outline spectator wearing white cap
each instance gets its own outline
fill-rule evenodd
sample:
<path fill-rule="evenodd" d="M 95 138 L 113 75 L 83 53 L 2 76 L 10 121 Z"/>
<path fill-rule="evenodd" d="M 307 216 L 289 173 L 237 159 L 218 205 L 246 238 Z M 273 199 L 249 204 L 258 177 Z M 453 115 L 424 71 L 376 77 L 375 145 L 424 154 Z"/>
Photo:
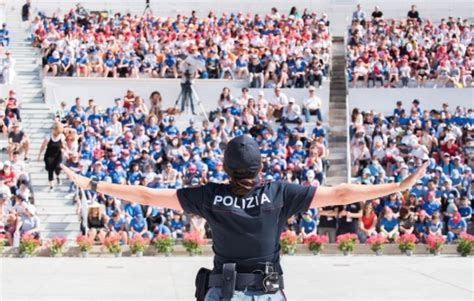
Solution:
<path fill-rule="evenodd" d="M 282 115 L 281 122 L 284 123 L 298 123 L 301 119 L 301 109 L 299 105 L 295 103 L 295 99 L 294 98 L 290 98 L 288 102 L 288 106 L 284 108 Z"/>
<path fill-rule="evenodd" d="M 304 101 L 303 106 L 303 113 L 305 116 L 305 121 L 309 123 L 310 115 L 316 115 L 319 121 L 322 121 L 321 110 L 320 112 L 322 103 L 320 98 L 316 95 L 316 89 L 314 86 L 310 86 L 308 90 L 309 92 L 309 97 Z"/>
<path fill-rule="evenodd" d="M 9 85 L 13 84 L 13 82 L 15 75 L 16 74 L 14 69 L 15 65 L 15 59 L 11 57 L 11 53 L 8 49 L 5 53 L 5 57 L 2 59 L 1 68 L 2 73 L 5 83 Z"/>
<path fill-rule="evenodd" d="M 20 231 L 21 235 L 27 234 L 31 234 L 32 235 L 36 238 L 40 238 L 40 220 L 36 214 L 36 209 L 34 205 L 30 204 L 26 205 L 25 206 L 25 211 L 23 215 L 21 216 L 21 220 L 18 226 L 18 227 Z"/>

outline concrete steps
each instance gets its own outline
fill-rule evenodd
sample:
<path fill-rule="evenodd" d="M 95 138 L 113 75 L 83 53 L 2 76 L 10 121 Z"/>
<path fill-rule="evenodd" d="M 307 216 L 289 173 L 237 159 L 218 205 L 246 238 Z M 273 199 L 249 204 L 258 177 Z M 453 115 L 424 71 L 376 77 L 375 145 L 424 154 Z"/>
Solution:
<path fill-rule="evenodd" d="M 14 9 L 6 8 L 6 17 L 12 39 L 9 47 L 16 62 L 16 68 L 17 75 L 15 79 L 18 97 L 20 101 L 22 118 L 22 128 L 30 138 L 30 160 L 27 165 L 33 187 L 37 212 L 41 222 L 42 238 L 49 238 L 55 236 L 64 236 L 73 241 L 79 232 L 79 224 L 75 206 L 72 202 L 72 195 L 69 191 L 69 181 L 63 181 L 63 185 L 55 187 L 53 192 L 49 192 L 49 185 L 43 161 L 36 161 L 40 147 L 46 135 L 50 133 L 54 115 L 44 101 L 40 72 L 41 68 L 41 61 L 39 49 L 32 47 L 28 39 L 28 32 L 22 28 L 18 18 L 18 13 L 22 3 L 14 1 Z"/>
<path fill-rule="evenodd" d="M 344 53 L 344 43 L 342 37 L 333 37 L 332 46 L 331 83 L 330 81 L 329 112 L 329 128 L 330 128 L 328 140 L 329 146 L 329 154 L 330 168 L 327 173 L 327 179 L 326 184 L 331 186 L 348 182 L 347 163 L 347 125 L 346 100 L 347 90 L 344 69 L 345 64 Z"/>

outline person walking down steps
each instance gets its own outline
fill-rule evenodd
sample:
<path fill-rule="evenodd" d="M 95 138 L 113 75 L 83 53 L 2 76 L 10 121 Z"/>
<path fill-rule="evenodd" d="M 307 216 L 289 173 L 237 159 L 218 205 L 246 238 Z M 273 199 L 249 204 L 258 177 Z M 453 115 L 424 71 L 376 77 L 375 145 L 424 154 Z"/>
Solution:
<path fill-rule="evenodd" d="M 52 192 L 54 189 L 54 175 L 56 175 L 57 184 L 60 185 L 61 183 L 59 176 L 61 168 L 63 149 L 65 138 L 61 124 L 58 123 L 54 124 L 52 129 L 51 134 L 46 137 L 41 146 L 40 151 L 38 157 L 38 161 L 39 161 L 44 150 L 44 157 L 45 167 L 48 173 L 49 188 Z"/>

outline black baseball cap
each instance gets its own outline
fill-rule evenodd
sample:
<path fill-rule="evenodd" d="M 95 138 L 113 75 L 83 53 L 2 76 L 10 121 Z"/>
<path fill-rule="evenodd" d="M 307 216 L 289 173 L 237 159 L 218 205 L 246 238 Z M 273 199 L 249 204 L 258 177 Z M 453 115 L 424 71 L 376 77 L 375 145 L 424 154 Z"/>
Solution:
<path fill-rule="evenodd" d="M 227 144 L 224 155 L 224 167 L 226 171 L 230 176 L 238 178 L 248 178 L 255 177 L 260 170 L 261 166 L 261 156 L 258 144 L 254 139 L 246 135 L 242 135 L 234 138 Z"/>

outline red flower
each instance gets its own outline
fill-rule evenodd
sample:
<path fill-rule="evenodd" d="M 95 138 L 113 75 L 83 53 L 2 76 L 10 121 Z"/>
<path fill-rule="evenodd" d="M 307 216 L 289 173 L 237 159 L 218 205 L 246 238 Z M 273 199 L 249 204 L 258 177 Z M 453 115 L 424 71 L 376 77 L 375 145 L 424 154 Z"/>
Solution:
<path fill-rule="evenodd" d="M 401 244 L 405 244 L 409 243 L 414 244 L 417 242 L 417 237 L 413 234 L 404 234 L 398 237 L 400 238 L 397 239 L 397 243 Z"/>
<path fill-rule="evenodd" d="M 463 240 L 469 241 L 473 243 L 474 243 L 474 235 L 471 235 L 467 233 L 464 233 L 460 235 L 460 239 Z"/>
<path fill-rule="evenodd" d="M 21 240 L 22 242 L 32 244 L 38 247 L 41 245 L 41 242 L 37 239 L 31 234 L 24 234 L 21 238 Z"/>
<path fill-rule="evenodd" d="M 135 236 L 129 240 L 129 244 L 132 245 L 138 245 L 145 246 L 149 244 L 150 242 L 151 241 L 147 238 L 145 238 L 140 235 L 137 235 Z"/>
<path fill-rule="evenodd" d="M 354 243 L 359 243 L 357 235 L 353 233 L 345 233 L 347 234 L 342 234 L 338 236 L 337 235 L 336 242 L 338 244 L 345 243 L 351 241 Z"/>
<path fill-rule="evenodd" d="M 201 245 L 205 244 L 206 241 L 203 239 L 200 233 L 196 231 L 191 231 L 193 232 L 184 233 L 183 241 L 187 242 L 191 242 L 196 244 L 200 246 Z"/>
<path fill-rule="evenodd" d="M 374 245 L 378 244 L 379 245 L 384 244 L 388 242 L 387 238 L 386 238 L 381 235 L 373 235 L 375 236 L 371 236 L 366 240 L 366 244 L 370 245 Z"/>
<path fill-rule="evenodd" d="M 66 244 L 67 240 L 67 238 L 63 237 L 53 237 L 49 242 L 49 246 L 62 247 Z"/>
<path fill-rule="evenodd" d="M 284 241 L 288 244 L 291 245 L 295 245 L 297 242 L 298 238 L 296 234 L 292 231 L 288 230 L 284 232 L 283 232 L 280 237 L 280 241 Z"/>
<path fill-rule="evenodd" d="M 310 245 L 311 244 L 317 244 L 321 245 L 327 243 L 328 241 L 328 236 L 326 235 L 314 235 L 314 234 L 308 237 L 304 240 L 304 244 Z"/>
<path fill-rule="evenodd" d="M 426 240 L 429 249 L 432 250 L 436 250 L 440 249 L 443 244 L 445 243 L 446 239 L 444 236 L 440 235 L 433 235 L 429 234 Z"/>

